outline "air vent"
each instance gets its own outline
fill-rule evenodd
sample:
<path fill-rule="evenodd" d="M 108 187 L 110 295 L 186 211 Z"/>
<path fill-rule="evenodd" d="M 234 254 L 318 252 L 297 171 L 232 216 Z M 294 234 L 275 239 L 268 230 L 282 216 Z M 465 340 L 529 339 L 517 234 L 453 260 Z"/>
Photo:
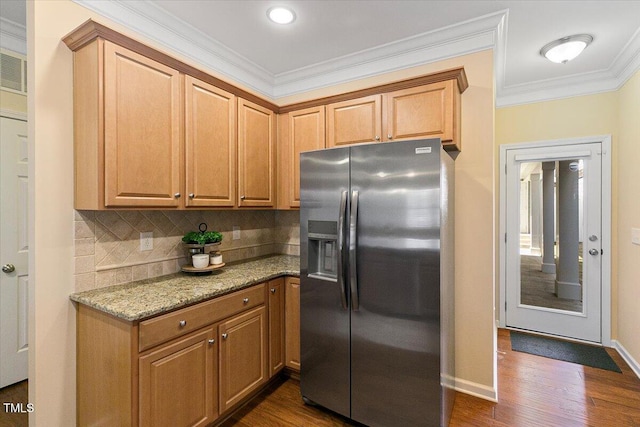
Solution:
<path fill-rule="evenodd" d="M 2 51 L 0 54 L 0 89 L 26 94 L 26 60 L 22 57 L 16 54 L 11 53 L 7 51 Z"/>

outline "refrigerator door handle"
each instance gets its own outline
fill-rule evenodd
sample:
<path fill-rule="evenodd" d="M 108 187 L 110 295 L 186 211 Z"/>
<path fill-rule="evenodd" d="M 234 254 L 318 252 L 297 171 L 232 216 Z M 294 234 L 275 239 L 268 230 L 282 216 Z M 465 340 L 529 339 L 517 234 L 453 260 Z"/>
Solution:
<path fill-rule="evenodd" d="M 353 311 L 359 311 L 358 285 L 357 280 L 357 255 L 356 251 L 357 245 L 357 226 L 358 204 L 359 192 L 355 189 L 352 193 L 351 202 L 349 228 L 349 266 L 350 286 L 352 306 Z"/>
<path fill-rule="evenodd" d="M 341 304 L 344 311 L 348 309 L 347 300 L 347 296 L 346 281 L 344 275 L 344 260 L 345 222 L 346 210 L 348 194 L 348 190 L 341 193 L 340 208 L 338 222 L 338 242 L 337 265 L 337 281 L 339 288 L 341 300 Z"/>

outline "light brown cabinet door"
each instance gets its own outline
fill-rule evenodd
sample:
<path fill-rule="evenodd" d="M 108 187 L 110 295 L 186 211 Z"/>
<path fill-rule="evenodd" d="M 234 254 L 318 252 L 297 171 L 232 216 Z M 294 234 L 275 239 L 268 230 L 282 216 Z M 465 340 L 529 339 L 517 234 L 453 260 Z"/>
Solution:
<path fill-rule="evenodd" d="M 384 134 L 386 140 L 396 140 L 426 138 L 441 138 L 442 142 L 454 141 L 454 121 L 453 96 L 455 80 L 441 82 L 388 93 L 384 95 L 385 112 L 386 116 Z"/>
<path fill-rule="evenodd" d="M 326 135 L 327 147 L 339 146 L 360 143 L 380 141 L 382 128 L 381 123 L 381 107 L 382 109 L 381 95 L 373 95 L 366 97 L 330 104 L 326 108 Z"/>
<path fill-rule="evenodd" d="M 238 97 L 238 207 L 275 207 L 275 202 L 275 115 L 273 111 Z"/>
<path fill-rule="evenodd" d="M 279 149 L 280 163 L 278 169 L 280 176 L 280 185 L 278 189 L 279 209 L 300 208 L 300 177 L 299 158 L 301 152 L 316 150 L 325 148 L 325 106 L 319 106 L 302 110 L 294 111 L 280 117 L 279 126 L 280 136 Z"/>
<path fill-rule="evenodd" d="M 162 64 L 109 42 L 105 42 L 104 73 L 104 106 L 105 207 L 179 207 L 182 170 L 181 149 L 182 138 L 181 95 L 181 76 L 179 72 Z"/>
<path fill-rule="evenodd" d="M 172 344 L 164 346 L 139 358 L 139 387 L 140 427 L 180 427 L 209 425 L 217 416 L 217 354 L 218 350 L 213 327 L 190 335 Z"/>
<path fill-rule="evenodd" d="M 268 377 L 267 362 L 268 364 L 266 309 L 264 305 L 232 318 L 219 325 L 218 332 L 220 343 L 220 412 L 223 413 L 231 408 L 249 394 L 267 381 Z"/>
<path fill-rule="evenodd" d="M 284 278 L 278 278 L 268 282 L 267 286 L 269 307 L 269 377 L 271 377 L 284 368 L 285 364 L 285 295 Z"/>
<path fill-rule="evenodd" d="M 185 207 L 234 207 L 236 200 L 236 97 L 232 94 L 187 75 L 185 81 L 185 193 Z"/>
<path fill-rule="evenodd" d="M 300 370 L 300 278 L 287 277 L 285 281 L 285 307 L 286 329 L 286 348 L 285 352 L 286 358 L 286 366 L 298 371 Z"/>

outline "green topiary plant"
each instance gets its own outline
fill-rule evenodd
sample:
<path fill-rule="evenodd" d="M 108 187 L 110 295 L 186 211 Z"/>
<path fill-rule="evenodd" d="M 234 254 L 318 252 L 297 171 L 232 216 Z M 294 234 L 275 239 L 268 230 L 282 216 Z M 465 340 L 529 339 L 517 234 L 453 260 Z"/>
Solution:
<path fill-rule="evenodd" d="M 195 244 L 202 245 L 216 243 L 222 242 L 223 236 L 220 232 L 214 231 L 206 231 L 207 227 L 205 223 L 201 223 L 199 227 L 199 232 L 192 231 L 187 233 L 183 236 L 182 241 L 187 244 Z"/>
<path fill-rule="evenodd" d="M 224 236 L 220 233 L 215 231 L 211 231 L 199 232 L 192 231 L 187 233 L 186 233 L 182 239 L 183 242 L 189 244 L 197 244 L 202 245 L 221 242 Z"/>

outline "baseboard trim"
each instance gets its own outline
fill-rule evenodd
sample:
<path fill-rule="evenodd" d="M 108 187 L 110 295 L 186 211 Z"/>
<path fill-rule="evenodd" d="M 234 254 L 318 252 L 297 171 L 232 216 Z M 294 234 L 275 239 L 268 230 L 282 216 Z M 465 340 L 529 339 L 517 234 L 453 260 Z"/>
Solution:
<path fill-rule="evenodd" d="M 493 402 L 498 402 L 497 394 L 497 390 L 492 387 L 476 383 L 462 379 L 456 377 L 455 382 L 455 390 L 459 392 L 463 393 L 486 400 Z"/>
<path fill-rule="evenodd" d="M 612 345 L 614 349 L 616 349 L 621 356 L 626 362 L 630 367 L 638 378 L 640 378 L 640 365 L 631 355 L 626 349 L 619 341 L 615 340 L 611 340 Z"/>

